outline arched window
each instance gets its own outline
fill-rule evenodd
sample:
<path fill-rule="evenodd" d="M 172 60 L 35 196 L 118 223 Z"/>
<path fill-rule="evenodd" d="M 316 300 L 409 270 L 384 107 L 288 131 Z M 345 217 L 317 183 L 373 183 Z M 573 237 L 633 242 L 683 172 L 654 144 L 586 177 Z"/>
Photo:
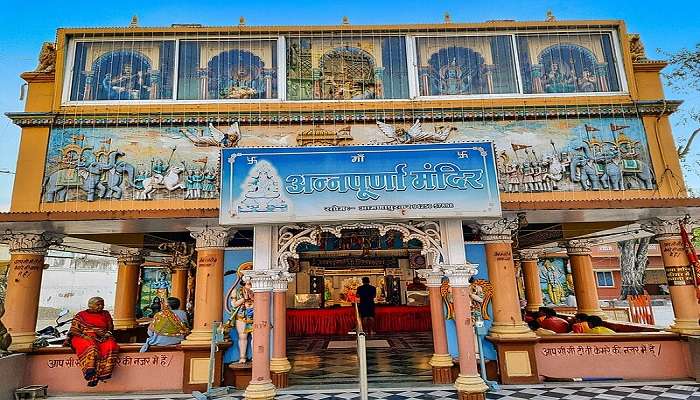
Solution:
<path fill-rule="evenodd" d="M 217 99 L 241 99 L 266 98 L 266 87 L 262 74 L 265 62 L 258 56 L 246 50 L 232 49 L 213 57 L 208 63 L 208 98 Z"/>
<path fill-rule="evenodd" d="M 376 89 L 374 72 L 375 61 L 371 55 L 361 49 L 353 47 L 339 47 L 326 52 L 321 58 L 320 62 L 321 78 L 321 98 L 326 99 L 344 100 L 349 99 L 371 99 L 376 97 Z"/>
<path fill-rule="evenodd" d="M 542 80 L 544 92 L 549 93 L 584 92 L 592 92 L 599 91 L 599 85 L 595 77 L 596 66 L 598 61 L 593 53 L 584 47 L 574 44 L 559 44 L 548 47 L 539 54 L 538 61 L 543 68 Z"/>
<path fill-rule="evenodd" d="M 150 98 L 151 88 L 151 60 L 140 52 L 131 50 L 119 50 L 106 53 L 97 58 L 92 65 L 93 76 L 92 83 L 92 91 L 95 95 L 93 100 L 141 100 Z"/>
<path fill-rule="evenodd" d="M 483 78 L 484 70 L 484 58 L 477 52 L 469 48 L 461 47 L 450 47 L 440 49 L 439 51 L 431 55 L 428 61 L 429 68 L 430 90 L 430 95 L 460 95 L 486 93 L 488 92 Z"/>

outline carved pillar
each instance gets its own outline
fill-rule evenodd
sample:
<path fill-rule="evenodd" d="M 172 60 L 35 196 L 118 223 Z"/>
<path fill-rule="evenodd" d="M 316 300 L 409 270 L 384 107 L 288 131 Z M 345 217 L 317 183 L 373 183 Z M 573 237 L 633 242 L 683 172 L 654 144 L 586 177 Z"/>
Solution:
<path fill-rule="evenodd" d="M 140 248 L 123 249 L 117 256 L 118 262 L 117 285 L 116 283 L 114 313 L 113 317 L 115 330 L 126 329 L 137 327 L 136 316 L 136 306 L 138 294 L 138 289 L 140 273 L 140 267 L 144 260 L 143 256 L 144 254 Z"/>
<path fill-rule="evenodd" d="M 86 71 L 85 74 L 85 82 L 83 99 L 81 100 L 90 101 L 88 100 L 93 100 L 92 85 L 93 85 L 94 73 L 93 71 Z"/>
<path fill-rule="evenodd" d="M 695 286 L 693 280 L 693 271 L 681 239 L 679 222 L 680 218 L 666 220 L 656 219 L 648 221 L 642 224 L 642 229 L 655 234 L 661 251 L 674 313 L 674 321 L 669 330 L 683 334 L 694 335 L 700 334 L 700 326 L 698 322 L 699 312 Z"/>
<path fill-rule="evenodd" d="M 273 285 L 273 299 L 274 303 L 273 326 L 273 350 L 270 365 L 271 377 L 273 384 L 276 388 L 284 388 L 288 386 L 288 373 L 291 369 L 291 365 L 286 354 L 286 342 L 287 338 L 286 333 L 286 299 L 288 284 L 292 278 L 291 274 L 281 271 L 274 276 Z"/>
<path fill-rule="evenodd" d="M 5 314 L 2 320 L 12 338 L 11 351 L 26 351 L 31 349 L 35 336 L 41 284 L 45 258 L 49 246 L 61 243 L 61 237 L 47 233 L 40 234 L 30 233 L 7 233 L 2 236 L 2 241 L 9 244 L 10 252 L 10 260 L 5 301 Z"/>
<path fill-rule="evenodd" d="M 479 227 L 481 235 L 481 239 L 485 244 L 486 257 L 488 266 L 488 275 L 494 289 L 492 301 L 492 307 L 494 314 L 494 318 L 490 333 L 491 337 L 534 337 L 535 335 L 523 321 L 521 315 L 515 267 L 513 259 L 511 246 L 513 233 L 518 227 L 517 219 L 505 219 L 482 223 Z"/>
<path fill-rule="evenodd" d="M 152 70 L 150 73 L 150 82 L 149 99 L 157 99 L 161 98 L 160 93 L 160 82 L 161 80 L 160 71 L 156 70 Z"/>
<path fill-rule="evenodd" d="M 520 259 L 523 276 L 523 281 L 527 303 L 526 311 L 537 311 L 544 305 L 541 287 L 538 266 L 538 260 L 539 250 L 520 250 Z"/>
<path fill-rule="evenodd" d="M 496 70 L 496 66 L 494 65 L 484 65 L 484 72 L 486 79 L 487 93 L 492 94 L 494 93 L 494 86 L 493 77 L 494 73 Z"/>
<path fill-rule="evenodd" d="M 592 315 L 597 315 L 603 318 L 607 318 L 607 316 L 600 307 L 595 276 L 593 269 L 591 255 L 591 247 L 592 243 L 588 240 L 582 239 L 576 239 L 561 243 L 567 250 L 571 267 L 574 286 L 574 291 L 577 304 L 577 312 Z"/>
<path fill-rule="evenodd" d="M 384 67 L 378 67 L 374 69 L 375 94 L 375 98 L 378 99 L 384 98 Z"/>
<path fill-rule="evenodd" d="M 270 332 L 271 328 L 270 319 L 270 309 L 271 291 L 273 288 L 273 273 L 270 271 L 257 271 L 246 271 L 245 278 L 251 281 L 254 294 L 254 307 L 253 340 L 252 345 L 253 349 L 252 372 L 251 380 L 245 392 L 245 399 L 261 399 L 270 400 L 274 399 L 276 393 L 276 389 L 271 380 L 270 367 Z"/>
<path fill-rule="evenodd" d="M 459 375 L 455 383 L 455 387 L 458 391 L 460 399 L 476 400 L 485 398 L 484 394 L 488 388 L 479 374 L 474 350 L 475 346 L 475 334 L 471 314 L 471 300 L 469 296 L 469 279 L 477 272 L 476 267 L 470 264 L 444 266 L 445 274 L 449 279 L 453 297 L 459 353 L 459 362 L 460 370 Z"/>
<path fill-rule="evenodd" d="M 208 344 L 211 340 L 212 321 L 221 321 L 223 314 L 223 267 L 224 249 L 228 242 L 229 232 L 227 228 L 219 227 L 209 227 L 205 228 L 191 228 L 191 236 L 196 239 L 197 265 L 195 282 L 194 319 L 192 332 L 181 344 L 186 345 Z"/>
<path fill-rule="evenodd" d="M 452 383 L 452 368 L 453 364 L 451 355 L 449 354 L 444 316 L 442 297 L 440 292 L 440 288 L 444 274 L 440 271 L 430 270 L 418 270 L 419 277 L 426 279 L 429 293 L 429 297 L 431 317 L 432 332 L 434 348 L 434 352 L 429 363 L 432 368 L 433 384 L 447 384 Z"/>
<path fill-rule="evenodd" d="M 430 88 L 429 69 L 426 67 L 420 67 L 419 71 L 420 81 L 420 90 L 419 92 L 421 96 L 430 96 Z M 442 93 L 437 93 L 440 94 Z"/>
<path fill-rule="evenodd" d="M 197 74 L 199 78 L 199 99 L 208 99 L 208 86 L 209 82 L 208 72 L 208 68 L 204 67 L 204 68 L 197 68 Z M 220 98 L 218 92 L 216 98 Z"/>

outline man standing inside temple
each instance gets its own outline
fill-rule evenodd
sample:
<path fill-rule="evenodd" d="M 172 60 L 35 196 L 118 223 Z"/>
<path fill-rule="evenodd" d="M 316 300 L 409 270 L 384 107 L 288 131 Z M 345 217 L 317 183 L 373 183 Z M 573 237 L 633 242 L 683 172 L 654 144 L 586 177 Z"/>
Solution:
<path fill-rule="evenodd" d="M 362 285 L 358 287 L 356 293 L 359 300 L 359 307 L 358 305 L 359 312 L 362 322 L 363 328 L 368 335 L 374 335 L 374 327 L 375 305 L 374 300 L 376 296 L 376 288 L 370 284 L 370 279 L 367 277 L 362 277 Z"/>

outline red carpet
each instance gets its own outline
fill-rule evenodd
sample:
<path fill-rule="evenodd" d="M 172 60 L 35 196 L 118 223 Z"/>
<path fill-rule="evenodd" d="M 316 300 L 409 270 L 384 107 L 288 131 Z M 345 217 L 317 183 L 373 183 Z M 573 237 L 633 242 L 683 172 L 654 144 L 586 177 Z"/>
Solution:
<path fill-rule="evenodd" d="M 354 307 L 342 307 L 330 309 L 287 309 L 287 336 L 322 335 L 344 335 L 355 328 L 355 314 Z M 375 328 L 378 333 L 401 332 L 418 332 L 431 330 L 430 306 L 377 306 L 375 313 Z"/>

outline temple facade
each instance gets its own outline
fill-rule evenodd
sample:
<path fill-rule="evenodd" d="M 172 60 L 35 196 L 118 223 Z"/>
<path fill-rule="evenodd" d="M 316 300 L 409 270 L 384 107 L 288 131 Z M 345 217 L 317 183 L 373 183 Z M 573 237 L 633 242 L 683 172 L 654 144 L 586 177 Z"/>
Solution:
<path fill-rule="evenodd" d="M 367 276 L 377 288 L 377 332 L 428 331 L 432 339 L 431 374 L 434 383 L 454 383 L 462 399 L 483 399 L 487 387 L 478 370 L 474 323 L 488 326 L 487 348 L 479 356 L 490 360 L 501 383 L 536 383 L 565 369 L 584 376 L 619 376 L 630 379 L 661 379 L 693 376 L 686 336 L 700 333 L 695 275 L 681 240 L 681 226 L 690 229 L 700 201 L 688 198 L 668 117 L 681 102 L 665 99 L 659 73 L 667 64 L 647 58 L 639 38 L 620 21 L 549 21 L 356 26 L 200 26 L 89 28 L 58 29 L 56 43 L 45 43 L 37 70 L 21 74 L 29 86 L 25 111 L 6 113 L 22 130 L 11 212 L 0 215 L 0 223 L 11 252 L 4 322 L 13 338 L 13 350 L 28 352 L 27 384 L 49 379 L 58 392 L 86 391 L 70 382 L 79 378 L 68 349 L 32 349 L 46 250 L 71 251 L 67 238 L 107 243 L 118 262 L 114 323 L 122 354 L 112 380 L 92 390 L 130 390 L 189 391 L 206 387 L 213 322 L 235 319 L 237 294 L 248 280 L 255 298 L 251 340 L 234 332 L 217 353 L 215 383 L 220 384 L 230 373 L 244 380 L 247 399 L 272 399 L 277 388 L 289 385 L 288 336 L 343 335 L 355 325 L 332 325 L 350 310 L 360 278 Z M 651 235 L 658 246 L 658 257 L 666 272 L 675 320 L 666 331 L 626 324 L 617 327 L 624 334 L 601 341 L 588 336 L 538 337 L 523 320 L 521 302 L 530 310 L 576 298 L 576 312 L 603 316 L 596 284 L 607 280 L 594 272 L 591 246 Z M 180 346 L 155 350 L 154 356 L 141 360 L 136 354 L 150 300 L 165 293 L 179 298 L 191 318 L 192 332 Z M 251 361 L 232 372 L 225 365 Z M 398 324 L 398 314 L 415 323 Z M 140 366 L 153 378 L 146 381 Z"/>

